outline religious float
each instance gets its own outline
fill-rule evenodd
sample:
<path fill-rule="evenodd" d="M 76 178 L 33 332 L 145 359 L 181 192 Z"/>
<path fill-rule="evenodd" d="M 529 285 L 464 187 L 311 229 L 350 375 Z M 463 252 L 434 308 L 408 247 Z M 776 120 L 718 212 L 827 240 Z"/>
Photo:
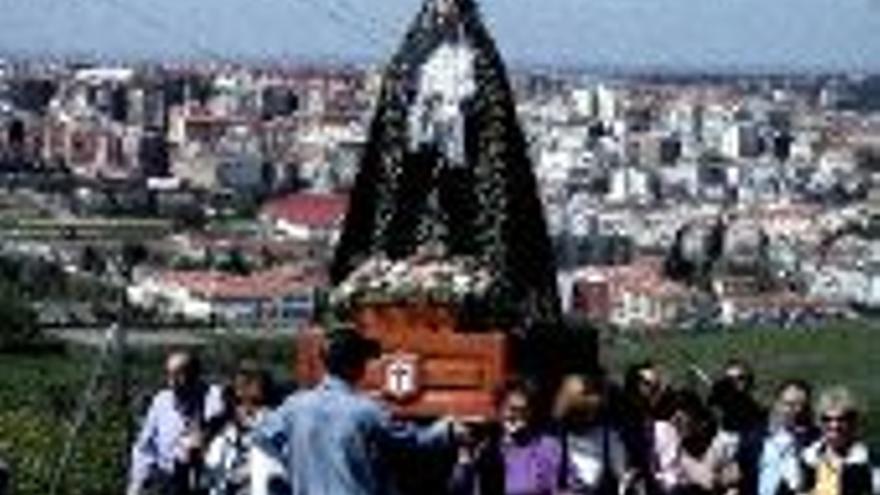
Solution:
<path fill-rule="evenodd" d="M 492 392 L 504 379 L 508 372 L 508 342 L 505 334 L 465 314 L 480 304 L 491 282 L 488 273 L 466 259 L 450 259 L 418 256 L 396 262 L 381 258 L 368 261 L 332 291 L 329 302 L 334 313 L 350 319 L 364 334 L 380 343 L 383 355 L 370 363 L 363 387 L 387 402 L 394 412 L 403 417 L 434 417 L 452 413 L 469 417 L 489 417 L 493 411 Z M 309 383 L 313 383 L 323 375 L 320 357 L 323 335 L 319 330 L 300 336 L 297 376 Z"/>
<path fill-rule="evenodd" d="M 381 343 L 383 355 L 370 365 L 364 388 L 380 397 L 402 416 L 415 417 L 445 415 L 490 416 L 493 410 L 493 391 L 511 371 L 510 348 L 514 333 L 523 334 L 536 321 L 559 321 L 559 309 L 553 255 L 524 136 L 517 121 L 513 96 L 501 58 L 473 0 L 426 0 L 386 71 L 331 270 L 332 287 L 328 307 L 332 315 L 352 320 L 360 330 Z M 302 385 L 314 384 L 321 376 L 320 351 L 324 335 L 317 329 L 299 336 L 297 374 Z"/>

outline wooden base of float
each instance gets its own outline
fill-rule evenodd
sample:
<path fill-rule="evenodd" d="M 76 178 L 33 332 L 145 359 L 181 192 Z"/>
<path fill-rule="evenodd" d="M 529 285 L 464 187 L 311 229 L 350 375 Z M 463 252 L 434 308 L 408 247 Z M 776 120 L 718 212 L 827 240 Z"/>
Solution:
<path fill-rule="evenodd" d="M 499 331 L 476 331 L 459 327 L 454 308 L 436 305 L 377 305 L 365 307 L 356 312 L 354 321 L 365 335 L 378 341 L 383 355 L 369 363 L 367 375 L 360 387 L 387 403 L 394 413 L 402 417 L 414 418 L 450 415 L 468 417 L 491 418 L 494 414 L 494 393 L 508 374 L 508 344 L 506 335 Z M 297 357 L 296 376 L 303 387 L 317 383 L 323 375 L 321 352 L 324 340 L 322 329 L 314 328 L 297 336 Z"/>

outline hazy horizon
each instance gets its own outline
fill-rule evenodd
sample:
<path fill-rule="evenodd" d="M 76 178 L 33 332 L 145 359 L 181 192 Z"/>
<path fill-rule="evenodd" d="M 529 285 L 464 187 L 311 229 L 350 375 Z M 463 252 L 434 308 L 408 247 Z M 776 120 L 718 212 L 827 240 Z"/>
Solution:
<path fill-rule="evenodd" d="M 567 0 L 485 0 L 480 2 L 485 18 L 505 58 L 514 65 L 712 70 L 723 69 L 880 71 L 880 0 Z M 205 7 L 206 0 L 151 0 L 149 6 L 137 0 L 0 0 L 0 52 L 9 55 L 88 55 L 105 59 L 234 59 L 349 63 L 384 62 L 396 47 L 422 0 L 211 0 L 211 9 Z"/>

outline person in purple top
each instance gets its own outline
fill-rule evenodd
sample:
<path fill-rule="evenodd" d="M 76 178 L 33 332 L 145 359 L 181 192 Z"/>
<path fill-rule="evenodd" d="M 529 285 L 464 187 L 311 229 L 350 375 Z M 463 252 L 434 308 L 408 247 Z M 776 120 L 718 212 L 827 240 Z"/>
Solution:
<path fill-rule="evenodd" d="M 560 444 L 555 437 L 540 432 L 536 425 L 534 410 L 534 389 L 528 382 L 513 378 L 498 392 L 497 403 L 500 422 L 494 429 L 490 427 L 475 435 L 481 438 L 460 450 L 459 459 L 452 478 L 452 493 L 456 495 L 491 494 L 520 495 L 546 495 L 558 493 L 558 484 L 562 452 Z"/>

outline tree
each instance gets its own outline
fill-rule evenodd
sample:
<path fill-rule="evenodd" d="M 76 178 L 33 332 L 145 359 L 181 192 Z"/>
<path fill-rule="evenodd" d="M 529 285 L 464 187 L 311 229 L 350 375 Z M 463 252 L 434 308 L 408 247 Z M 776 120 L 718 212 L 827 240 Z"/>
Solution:
<path fill-rule="evenodd" d="M 36 314 L 16 287 L 5 281 L 0 281 L 0 323 L 0 350 L 24 344 L 33 340 L 39 335 L 39 331 Z"/>
<path fill-rule="evenodd" d="M 880 149 L 863 147 L 856 150 L 855 156 L 858 169 L 866 173 L 875 173 L 880 172 Z"/>
<path fill-rule="evenodd" d="M 146 261 L 149 256 L 149 252 L 146 246 L 142 243 L 132 243 L 130 242 L 123 245 L 121 253 L 121 260 L 125 271 L 129 272 L 138 265 Z M 131 273 L 126 273 L 125 276 L 128 277 Z"/>
<path fill-rule="evenodd" d="M 666 256 L 664 269 L 666 276 L 674 280 L 705 290 L 710 290 L 712 273 L 717 261 L 722 257 L 726 228 L 725 224 L 720 218 L 713 226 L 707 227 L 688 224 L 682 227 L 676 234 L 674 242 Z"/>
<path fill-rule="evenodd" d="M 93 273 L 97 275 L 101 275 L 107 267 L 104 259 L 95 247 L 91 245 L 86 245 L 81 253 L 80 262 L 80 268 L 84 271 Z"/>
<path fill-rule="evenodd" d="M 239 249 L 233 249 L 224 260 L 220 263 L 218 267 L 220 270 L 243 276 L 248 276 L 251 272 L 251 268 L 250 264 L 243 254 Z"/>

